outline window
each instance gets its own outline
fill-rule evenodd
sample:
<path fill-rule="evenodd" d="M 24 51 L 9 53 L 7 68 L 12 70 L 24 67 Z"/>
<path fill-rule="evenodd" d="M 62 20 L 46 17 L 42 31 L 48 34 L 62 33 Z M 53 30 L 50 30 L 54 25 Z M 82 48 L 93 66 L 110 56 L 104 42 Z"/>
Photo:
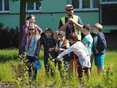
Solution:
<path fill-rule="evenodd" d="M 82 0 L 82 8 L 90 8 L 90 0 Z"/>
<path fill-rule="evenodd" d="M 98 8 L 99 6 L 99 0 L 93 0 L 93 6 L 94 8 Z"/>
<path fill-rule="evenodd" d="M 98 10 L 99 4 L 99 0 L 72 0 L 72 5 L 73 5 L 75 9 L 82 10 Z"/>
<path fill-rule="evenodd" d="M 100 7 L 102 7 L 101 10 L 102 20 L 102 24 L 105 25 L 117 25 L 117 4 L 104 4 Z"/>
<path fill-rule="evenodd" d="M 104 2 L 113 1 L 117 1 L 117 0 L 101 0 Z"/>
<path fill-rule="evenodd" d="M 102 0 L 101 4 L 117 4 L 117 0 Z"/>
<path fill-rule="evenodd" d="M 0 0 L 0 12 L 8 12 L 9 10 L 9 0 Z"/>
<path fill-rule="evenodd" d="M 36 12 L 41 10 L 41 2 L 39 1 L 35 1 L 37 2 L 27 2 L 26 4 L 26 8 L 27 12 Z"/>

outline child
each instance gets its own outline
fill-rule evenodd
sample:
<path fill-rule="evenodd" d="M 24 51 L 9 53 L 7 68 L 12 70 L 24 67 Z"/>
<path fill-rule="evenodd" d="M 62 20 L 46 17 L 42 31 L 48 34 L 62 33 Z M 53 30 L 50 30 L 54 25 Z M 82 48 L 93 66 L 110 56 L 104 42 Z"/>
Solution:
<path fill-rule="evenodd" d="M 104 68 L 104 63 L 105 53 L 107 46 L 106 40 L 104 34 L 101 32 L 103 27 L 101 24 L 97 23 L 94 25 L 93 31 L 95 35 L 96 34 L 94 38 L 93 50 L 94 54 L 95 65 L 97 66 L 97 74 L 100 75 L 101 75 L 101 73 L 105 71 Z"/>
<path fill-rule="evenodd" d="M 58 41 L 58 35 L 59 31 L 55 31 L 54 33 L 53 31 L 53 37 L 57 43 Z"/>
<path fill-rule="evenodd" d="M 91 67 L 90 60 L 90 56 L 87 49 L 80 40 L 79 42 L 77 36 L 75 33 L 71 33 L 73 34 L 70 34 L 68 38 L 70 43 L 71 45 L 72 43 L 71 47 L 70 47 L 57 56 L 58 61 L 59 60 L 62 60 L 62 57 L 65 55 L 71 53 L 69 52 L 73 52 L 80 58 L 78 59 L 82 67 L 81 71 L 84 69 L 88 77 L 90 76 L 90 69 L 89 68 Z M 82 74 L 78 74 L 80 79 L 82 78 L 81 77 L 80 75 Z M 81 85 L 82 83 L 82 81 L 84 80 L 81 80 Z"/>
<path fill-rule="evenodd" d="M 49 52 L 52 56 L 52 58 L 55 58 L 55 50 L 54 52 L 56 45 L 55 39 L 52 37 L 52 29 L 50 28 L 46 28 L 45 33 L 45 37 L 41 37 L 40 43 L 41 41 L 41 47 L 43 44 L 44 50 L 44 64 L 47 77 L 49 74 L 49 69 L 50 71 L 48 63 L 49 56 Z M 51 71 L 51 76 L 53 76 L 53 74 Z M 52 70 L 52 69 L 51 68 L 51 70 Z"/>
<path fill-rule="evenodd" d="M 69 41 L 68 40 L 67 41 L 65 36 L 65 32 L 64 31 L 59 31 L 58 35 L 59 41 L 58 41 L 58 52 L 59 54 L 62 53 L 66 49 L 70 47 Z M 70 56 L 69 55 L 66 55 L 64 56 L 64 65 L 65 65 L 65 69 L 68 72 L 69 69 L 69 61 L 70 61 Z M 59 70 L 61 70 L 61 61 L 58 61 L 58 68 L 59 68 Z M 60 72 L 61 73 L 61 72 Z M 62 75 L 62 74 L 61 75 Z"/>
<path fill-rule="evenodd" d="M 42 30 L 39 26 L 35 24 L 36 18 L 34 15 L 29 15 L 29 24 L 33 24 L 32 23 L 36 25 L 34 25 L 36 29 L 38 31 L 37 34 L 39 35 L 39 39 L 41 36 Z"/>
<path fill-rule="evenodd" d="M 40 47 L 39 42 L 39 37 L 40 36 L 36 35 L 36 31 L 37 32 L 35 27 L 34 24 L 30 24 L 28 28 L 30 34 L 27 36 L 26 46 L 25 47 L 25 51 L 27 55 L 26 57 L 28 60 L 27 64 L 29 69 L 29 76 L 31 80 L 32 80 L 36 79 L 37 71 L 37 69 L 33 66 L 36 59 L 38 59 L 40 49 L 39 45 Z M 32 76 L 33 73 L 33 78 Z M 32 72 L 34 71 L 34 73 Z M 32 70 L 33 68 L 33 71 Z"/>
<path fill-rule="evenodd" d="M 82 38 L 82 42 L 88 50 L 89 51 L 91 64 L 92 66 L 92 61 L 93 57 L 92 59 L 93 55 L 92 57 L 92 51 L 93 39 L 90 33 L 91 28 L 90 24 L 87 24 L 83 26 L 83 30 L 82 31 L 83 35 L 85 35 L 83 39 Z"/>

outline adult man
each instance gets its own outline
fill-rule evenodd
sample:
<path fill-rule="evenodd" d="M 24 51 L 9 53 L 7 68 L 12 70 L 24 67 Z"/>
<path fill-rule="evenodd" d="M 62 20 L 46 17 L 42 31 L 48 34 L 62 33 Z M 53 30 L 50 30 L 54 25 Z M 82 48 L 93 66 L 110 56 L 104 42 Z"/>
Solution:
<path fill-rule="evenodd" d="M 82 21 L 79 16 L 74 15 L 74 13 L 73 6 L 71 4 L 67 4 L 65 7 L 66 15 L 67 16 L 65 16 L 60 19 L 59 26 L 58 30 L 61 31 L 65 31 L 66 35 L 66 39 L 68 39 L 69 35 L 70 34 L 75 33 L 77 36 L 79 41 L 80 39 L 81 41 L 81 29 L 83 29 L 83 25 Z M 74 63 L 75 73 L 77 68 L 76 61 L 76 56 L 74 54 L 70 54 L 71 59 L 72 58 L 74 58 L 70 60 L 70 64 L 69 69 L 70 72 L 68 73 L 73 73 L 73 59 L 74 59 Z"/>
<path fill-rule="evenodd" d="M 59 24 L 59 29 L 57 30 L 61 31 L 65 31 L 66 33 L 66 38 L 68 39 L 69 34 L 72 33 L 77 32 L 78 38 L 80 41 L 81 39 L 81 33 L 80 29 L 82 29 L 83 25 L 82 21 L 80 17 L 75 15 L 74 14 L 73 6 L 71 4 L 67 4 L 65 7 L 66 12 L 66 16 L 61 18 Z"/>

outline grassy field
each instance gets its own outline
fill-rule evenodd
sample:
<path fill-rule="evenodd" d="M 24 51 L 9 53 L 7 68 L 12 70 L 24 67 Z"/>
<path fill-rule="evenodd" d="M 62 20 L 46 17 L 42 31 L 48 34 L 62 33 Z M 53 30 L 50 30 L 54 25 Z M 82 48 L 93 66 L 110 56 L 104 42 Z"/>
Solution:
<path fill-rule="evenodd" d="M 98 76 L 96 73 L 96 68 L 94 64 L 93 65 L 91 78 L 88 80 L 84 75 L 85 82 L 85 86 L 89 88 L 89 87 L 92 88 L 117 88 L 117 70 L 116 66 L 117 62 L 117 51 L 113 50 L 109 51 L 109 49 L 106 54 L 105 63 L 105 65 L 106 73 L 101 75 L 102 76 Z M 4 50 L 0 50 L 0 83 L 6 83 L 4 82 L 13 83 L 17 84 L 17 86 L 19 87 L 22 85 L 18 85 L 21 81 L 19 80 L 22 79 L 24 79 L 25 78 L 21 78 L 19 79 L 18 77 L 15 77 L 14 72 L 18 72 L 19 71 L 14 71 L 12 68 L 11 63 L 17 68 L 18 63 L 20 63 L 22 62 L 17 59 L 18 57 L 18 50 L 16 49 L 8 49 Z M 51 87 L 57 88 L 62 87 L 75 87 L 80 86 L 79 82 L 76 76 L 73 76 L 69 79 L 65 79 L 63 78 L 65 77 L 61 78 L 57 69 L 57 67 L 53 69 L 57 70 L 55 71 L 56 75 L 53 77 L 55 78 L 51 77 L 49 78 L 45 76 L 45 72 L 43 64 L 43 53 L 41 50 L 41 60 L 40 60 L 42 65 L 42 69 L 39 71 L 38 72 L 37 78 L 35 84 L 36 86 L 40 86 L 40 87 L 44 88 L 46 87 L 44 86 L 52 88 Z M 25 81 L 24 83 L 27 85 L 28 85 L 28 81 L 26 81 L 29 78 L 25 79 Z M 19 72 L 18 74 L 20 74 Z"/>

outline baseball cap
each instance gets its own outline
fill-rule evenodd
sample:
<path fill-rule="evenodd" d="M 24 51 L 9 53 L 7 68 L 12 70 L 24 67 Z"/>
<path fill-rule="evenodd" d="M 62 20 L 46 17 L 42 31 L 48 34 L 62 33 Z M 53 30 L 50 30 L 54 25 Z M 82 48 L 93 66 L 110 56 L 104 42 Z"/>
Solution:
<path fill-rule="evenodd" d="M 73 9 L 73 5 L 69 4 L 68 3 L 65 7 L 66 10 L 71 9 Z"/>

